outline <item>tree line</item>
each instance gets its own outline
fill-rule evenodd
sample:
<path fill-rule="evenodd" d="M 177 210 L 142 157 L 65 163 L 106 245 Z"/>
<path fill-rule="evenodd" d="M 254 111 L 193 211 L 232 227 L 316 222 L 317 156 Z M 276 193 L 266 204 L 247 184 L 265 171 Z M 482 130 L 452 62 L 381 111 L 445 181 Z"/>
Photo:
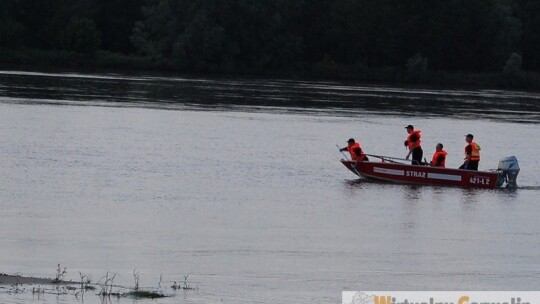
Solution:
<path fill-rule="evenodd" d="M 103 51 L 144 58 L 155 65 L 188 72 L 240 73 L 263 73 L 269 71 L 311 71 L 315 69 L 360 72 L 371 69 L 404 69 L 413 74 L 431 70 L 471 72 L 500 72 L 507 66 L 530 71 L 540 71 L 540 1 L 536 0 L 129 0 L 3 0 L 0 9 L 0 49 L 15 49 L 63 50 L 92 56 L 97 52 Z"/>

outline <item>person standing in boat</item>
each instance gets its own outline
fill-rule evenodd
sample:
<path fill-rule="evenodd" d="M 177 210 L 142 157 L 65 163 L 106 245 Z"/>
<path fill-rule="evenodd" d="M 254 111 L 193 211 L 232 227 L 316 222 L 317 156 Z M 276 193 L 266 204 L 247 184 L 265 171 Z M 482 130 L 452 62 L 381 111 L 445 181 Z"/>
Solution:
<path fill-rule="evenodd" d="M 436 146 L 436 150 L 434 154 L 430 163 L 431 166 L 433 166 L 445 168 L 445 162 L 447 154 L 447 153 L 443 148 L 443 144 L 439 142 Z"/>
<path fill-rule="evenodd" d="M 474 137 L 472 134 L 467 134 L 465 138 L 466 142 L 468 143 L 465 147 L 465 160 L 463 164 L 458 168 L 460 169 L 473 170 L 478 170 L 478 167 L 480 159 L 480 149 L 481 151 L 480 145 L 473 141 Z"/>
<path fill-rule="evenodd" d="M 406 157 L 407 161 L 412 155 L 412 165 L 421 165 L 423 156 L 423 151 L 421 147 L 421 137 L 420 130 L 415 130 L 411 124 L 404 128 L 406 128 L 408 134 L 409 134 L 407 138 L 404 143 L 405 146 L 408 147 L 409 152 Z"/>
<path fill-rule="evenodd" d="M 360 143 L 355 141 L 354 138 L 350 138 L 347 142 L 348 146 L 340 149 L 341 152 L 346 151 L 348 151 L 353 161 L 367 161 L 369 160 L 367 156 L 364 153 L 361 147 Z"/>

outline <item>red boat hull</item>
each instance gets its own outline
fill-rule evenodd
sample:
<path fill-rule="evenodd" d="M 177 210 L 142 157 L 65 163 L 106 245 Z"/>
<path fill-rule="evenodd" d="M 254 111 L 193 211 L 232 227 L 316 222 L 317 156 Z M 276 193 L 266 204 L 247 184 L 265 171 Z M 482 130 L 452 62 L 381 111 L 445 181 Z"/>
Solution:
<path fill-rule="evenodd" d="M 417 166 L 406 164 L 387 162 L 376 162 L 368 161 L 355 163 L 350 161 L 342 160 L 343 164 L 356 175 L 374 179 L 399 183 L 420 184 L 424 184 L 446 186 L 471 187 L 480 188 L 497 188 L 498 173 L 496 171 L 492 172 L 455 169 L 427 166 Z"/>

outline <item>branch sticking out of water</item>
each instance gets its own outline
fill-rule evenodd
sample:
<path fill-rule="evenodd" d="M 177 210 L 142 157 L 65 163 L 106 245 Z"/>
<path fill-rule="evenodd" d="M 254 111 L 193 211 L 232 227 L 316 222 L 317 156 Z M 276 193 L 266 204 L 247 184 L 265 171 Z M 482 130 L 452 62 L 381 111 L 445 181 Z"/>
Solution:
<path fill-rule="evenodd" d="M 62 264 L 58 263 L 57 273 L 55 277 L 52 282 L 54 283 L 58 283 L 62 282 L 67 272 L 67 268 L 65 266 L 63 270 L 62 271 L 61 265 Z"/>
<path fill-rule="evenodd" d="M 172 286 L 170 287 L 174 290 L 198 290 L 198 286 L 194 287 L 188 284 L 188 280 L 189 274 L 188 274 L 184 276 L 184 281 L 180 283 L 178 283 L 175 281 L 174 281 Z"/>
<path fill-rule="evenodd" d="M 139 282 L 140 280 L 139 271 L 135 269 L 134 268 L 133 273 L 135 283 L 134 290 L 137 291 L 139 290 Z"/>

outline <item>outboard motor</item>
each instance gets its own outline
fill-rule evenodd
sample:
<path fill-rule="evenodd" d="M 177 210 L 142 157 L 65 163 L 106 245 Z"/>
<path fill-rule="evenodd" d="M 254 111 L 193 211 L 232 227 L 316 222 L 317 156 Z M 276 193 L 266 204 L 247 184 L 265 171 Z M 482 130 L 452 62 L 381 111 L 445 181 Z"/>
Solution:
<path fill-rule="evenodd" d="M 498 172 L 499 176 L 497 182 L 497 187 L 501 187 L 506 181 L 506 188 L 517 188 L 517 176 L 520 170 L 517 158 L 514 156 L 510 156 L 500 159 L 498 167 Z"/>

